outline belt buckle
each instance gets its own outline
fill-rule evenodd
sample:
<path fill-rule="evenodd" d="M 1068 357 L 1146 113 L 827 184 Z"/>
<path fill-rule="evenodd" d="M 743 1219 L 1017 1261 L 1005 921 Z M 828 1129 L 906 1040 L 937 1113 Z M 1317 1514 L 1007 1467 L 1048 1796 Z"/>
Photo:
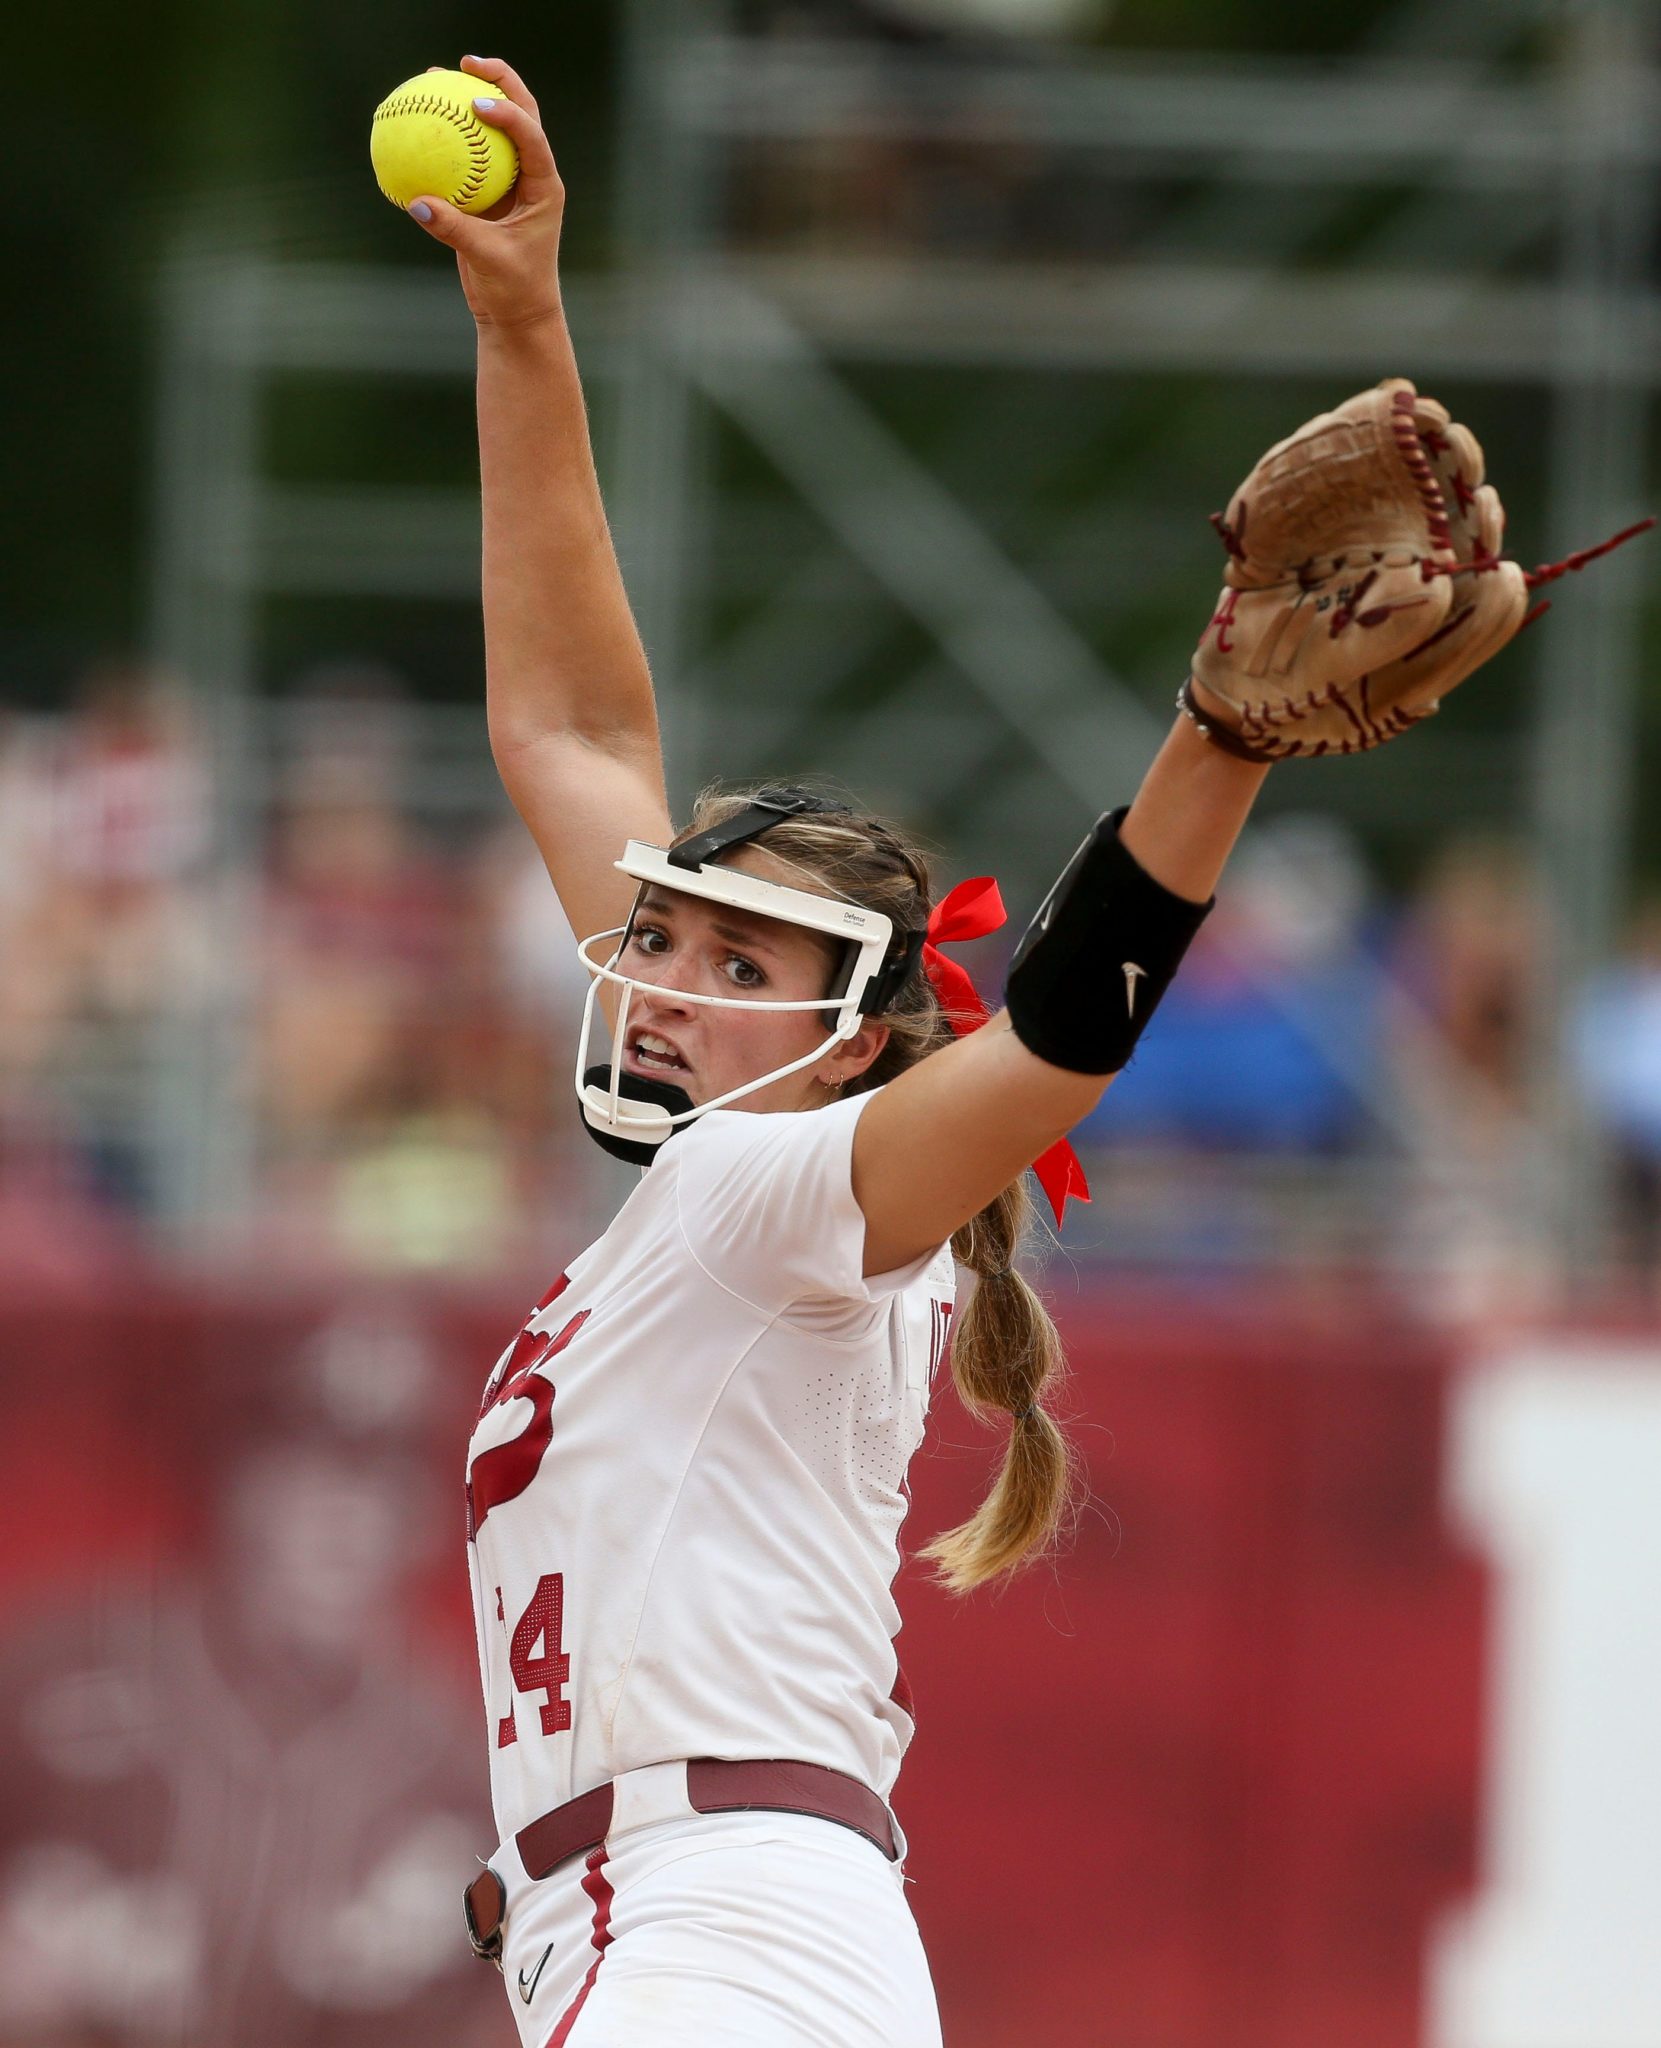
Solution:
<path fill-rule="evenodd" d="M 470 1943 L 475 1956 L 493 1964 L 501 1971 L 503 1950 L 502 1922 L 505 1908 L 505 1887 L 498 1873 L 487 1864 L 463 1891 L 463 1913 Z M 483 1894 L 483 1911 L 474 1898 L 476 1893 Z"/>

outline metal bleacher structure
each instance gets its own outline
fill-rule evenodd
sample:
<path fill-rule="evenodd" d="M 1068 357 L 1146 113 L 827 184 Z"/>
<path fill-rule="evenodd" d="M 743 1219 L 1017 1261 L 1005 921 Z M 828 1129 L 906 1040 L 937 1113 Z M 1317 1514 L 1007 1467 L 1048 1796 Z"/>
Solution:
<path fill-rule="evenodd" d="M 718 4 L 632 0 L 626 32 L 615 273 L 568 287 L 624 569 L 665 696 L 676 798 L 709 774 L 812 768 L 924 824 L 965 863 L 998 868 L 1014 905 L 1030 899 L 1090 816 L 1128 793 L 1164 728 L 1183 650 L 1160 639 L 1116 663 L 1114 611 L 1175 582 L 1191 591 L 1189 636 L 1219 567 L 1205 519 L 1265 435 L 1394 366 L 1525 419 L 1549 523 L 1529 536 L 1531 557 L 1595 540 L 1641 512 L 1661 316 L 1649 279 L 1661 150 L 1653 4 L 1398 6 L 1343 60 L 1206 59 L 1047 46 L 740 33 Z M 199 684 L 217 736 L 227 833 L 218 913 L 231 960 L 268 776 L 259 619 L 292 595 L 477 603 L 477 499 L 426 485 L 278 483 L 269 473 L 258 423 L 271 380 L 466 380 L 472 331 L 447 267 L 401 270 L 186 256 L 174 270 L 164 336 L 154 620 L 157 653 Z M 1525 1239 L 1592 1273 L 1609 1241 L 1608 1146 L 1562 1080 L 1565 994 L 1609 954 L 1629 857 L 1642 564 L 1633 549 L 1575 587 L 1573 633 L 1530 635 L 1531 714 L 1499 738 L 1432 723 L 1404 747 L 1301 787 L 1285 800 L 1428 834 L 1464 804 L 1529 834 L 1541 852 L 1551 940 L 1540 978 L 1534 1097 L 1491 1198 Z M 170 1212 L 183 1237 L 203 1244 L 243 1209 L 256 1145 L 236 1084 L 239 1005 L 234 971 L 221 1001 L 159 1048 L 153 1106 Z M 1369 1189 L 1448 1170 L 1365 1053 L 1338 1043 L 1330 1051 L 1377 1129 Z M 1190 450 L 1180 477 L 1141 468 L 1109 400 L 1158 379 Z M 490 770 L 475 710 L 429 723 L 438 800 L 470 802 Z M 1192 448 L 1232 411 L 1246 419 L 1197 467 Z M 1479 1089 L 1424 1035 L 1445 1089 Z"/>

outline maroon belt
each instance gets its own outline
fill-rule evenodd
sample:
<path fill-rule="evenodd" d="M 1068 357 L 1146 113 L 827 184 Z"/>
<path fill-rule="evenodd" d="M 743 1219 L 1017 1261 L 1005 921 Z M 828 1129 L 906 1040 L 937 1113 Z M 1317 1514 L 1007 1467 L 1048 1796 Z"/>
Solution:
<path fill-rule="evenodd" d="M 728 1760 L 704 1758 L 687 1760 L 687 1800 L 699 1815 L 751 1810 L 799 1813 L 835 1822 L 868 1838 L 892 1861 L 898 1853 L 887 1803 L 862 1783 L 829 1767 L 788 1760 Z M 613 1786 L 608 1782 L 554 1809 L 522 1828 L 515 1838 L 524 1869 L 532 1880 L 541 1880 L 571 1857 L 594 1850 L 609 1834 L 613 1809 Z M 487 1866 L 466 1887 L 463 1906 L 474 1952 L 500 1964 L 504 1888 L 496 1872 Z"/>

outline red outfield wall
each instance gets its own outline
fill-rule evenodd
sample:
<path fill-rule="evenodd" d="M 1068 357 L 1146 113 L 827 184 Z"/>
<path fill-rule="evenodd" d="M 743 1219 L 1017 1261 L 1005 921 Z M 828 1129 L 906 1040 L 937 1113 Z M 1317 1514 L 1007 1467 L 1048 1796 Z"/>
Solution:
<path fill-rule="evenodd" d="M 462 1840 L 488 1848 L 482 1731 L 463 1557 L 462 1450 L 484 1375 L 538 1290 L 534 1281 L 476 1294 L 187 1288 L 129 1275 L 97 1295 L 46 1294 L 0 1305 L 0 1734 L 13 1765 L 0 1806 L 0 1982 L 0 2045 L 178 2036 L 265 2044 L 511 2041 L 500 1978 L 443 1947 Z M 1483 1571 L 1455 1546 L 1439 1506 L 1449 1356 L 1441 1341 L 1358 1297 L 1325 1307 L 1119 1290 L 1064 1302 L 1075 1434 L 1093 1489 L 1070 1552 L 1001 1594 L 953 1604 L 907 1567 L 901 1647 L 919 1726 L 897 1801 L 952 2048 L 1043 2040 L 1051 2048 L 1411 2048 L 1420 2041 L 1426 1929 L 1472 1883 L 1486 1615 Z M 68 1845 L 103 1910 L 151 1960 L 142 1993 L 89 2013 L 72 1927 L 55 1962 L 23 1904 L 47 1845 Z M 343 1911 L 427 1857 L 426 1932 L 374 1996 L 326 1959 Z M 995 1447 L 942 1391 L 928 1448 L 914 1468 L 913 1541 L 972 1506 Z M 316 1902 L 284 1935 L 281 1912 L 215 1921 L 228 1833 L 237 1885 Z M 201 1938 L 169 1949 L 145 1919 L 165 1878 L 174 1930 L 200 1906 Z M 178 1817 L 213 1785 L 219 1818 L 192 1836 Z M 352 1802 L 357 1817 L 328 1860 L 314 1849 Z M 142 1694 L 161 1733 L 134 1735 L 130 1700 Z M 125 1627 L 153 1599 L 167 1628 Z M 133 1677 L 145 1658 L 165 1664 L 165 1681 Z"/>

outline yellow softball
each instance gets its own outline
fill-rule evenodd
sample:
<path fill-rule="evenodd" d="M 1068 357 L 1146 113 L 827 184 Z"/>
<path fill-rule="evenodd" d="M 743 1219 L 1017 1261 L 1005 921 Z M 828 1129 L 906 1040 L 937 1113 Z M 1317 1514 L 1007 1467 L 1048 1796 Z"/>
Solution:
<path fill-rule="evenodd" d="M 384 99 L 374 114 L 371 135 L 371 159 L 380 189 L 391 202 L 403 209 L 421 195 L 434 195 L 473 215 L 485 211 L 510 189 L 518 175 L 518 152 L 508 136 L 479 117 L 472 104 L 475 97 L 498 96 L 489 82 L 457 70 L 434 70 L 409 79 Z"/>

